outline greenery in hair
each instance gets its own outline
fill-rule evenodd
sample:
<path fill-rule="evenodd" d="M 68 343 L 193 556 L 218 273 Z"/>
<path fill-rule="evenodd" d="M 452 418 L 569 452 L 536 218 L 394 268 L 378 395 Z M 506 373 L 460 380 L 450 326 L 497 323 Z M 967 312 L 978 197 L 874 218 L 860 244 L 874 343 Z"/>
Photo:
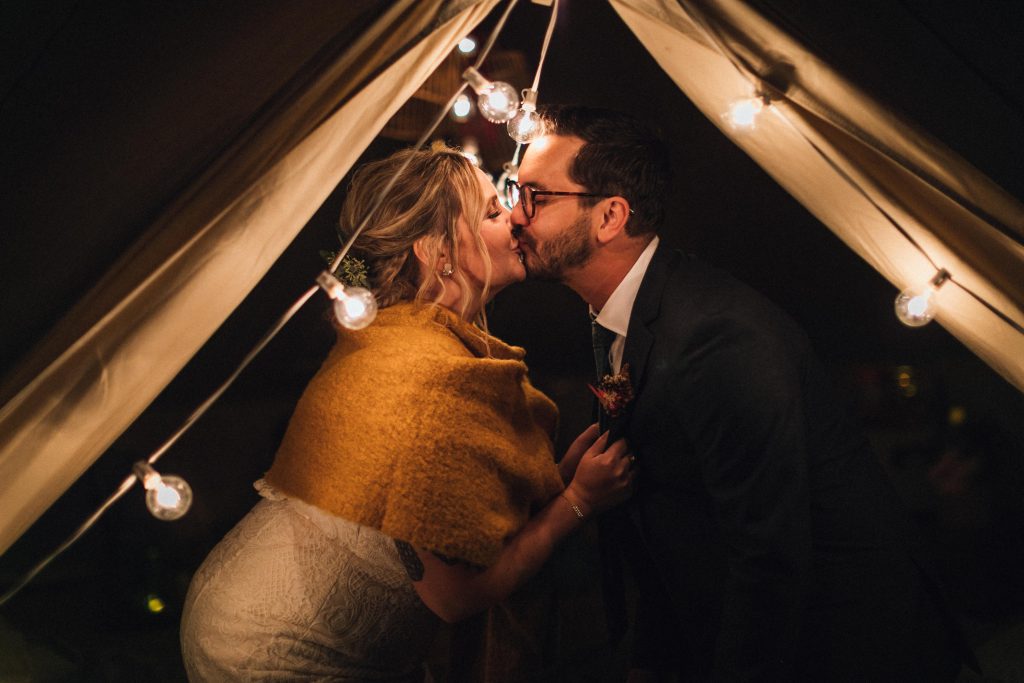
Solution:
<path fill-rule="evenodd" d="M 351 287 L 359 287 L 370 289 L 368 269 L 364 261 L 350 255 L 346 255 L 333 273 L 344 285 Z M 338 252 L 319 250 L 320 255 L 328 264 L 332 264 Z"/>

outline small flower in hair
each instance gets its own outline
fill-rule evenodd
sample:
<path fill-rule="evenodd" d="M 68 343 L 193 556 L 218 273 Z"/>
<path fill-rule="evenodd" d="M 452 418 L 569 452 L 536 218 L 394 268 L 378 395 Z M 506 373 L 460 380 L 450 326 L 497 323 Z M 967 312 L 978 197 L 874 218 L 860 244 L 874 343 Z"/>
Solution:
<path fill-rule="evenodd" d="M 358 287 L 370 289 L 368 269 L 364 261 L 350 255 L 346 255 L 336 269 L 334 274 L 346 287 Z M 320 256 L 326 260 L 328 264 L 332 264 L 338 252 L 320 250 Z"/>
<path fill-rule="evenodd" d="M 625 363 L 617 374 L 607 374 L 602 378 L 597 387 L 589 384 L 587 385 L 597 398 L 602 410 L 610 417 L 614 418 L 620 416 L 628 405 L 634 398 L 629 376 L 629 364 Z"/>

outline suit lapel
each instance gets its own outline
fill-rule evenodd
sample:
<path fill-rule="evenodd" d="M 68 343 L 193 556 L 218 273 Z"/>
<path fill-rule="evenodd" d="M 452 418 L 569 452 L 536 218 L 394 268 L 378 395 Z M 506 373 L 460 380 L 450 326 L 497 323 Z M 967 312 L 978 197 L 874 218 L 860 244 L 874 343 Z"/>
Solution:
<path fill-rule="evenodd" d="M 680 252 L 667 248 L 660 243 L 653 256 L 639 288 L 630 317 L 623 356 L 623 363 L 629 363 L 631 381 L 635 395 L 641 392 L 650 350 L 654 340 L 654 336 L 649 327 L 659 316 L 663 290 L 669 276 L 682 256 Z"/>

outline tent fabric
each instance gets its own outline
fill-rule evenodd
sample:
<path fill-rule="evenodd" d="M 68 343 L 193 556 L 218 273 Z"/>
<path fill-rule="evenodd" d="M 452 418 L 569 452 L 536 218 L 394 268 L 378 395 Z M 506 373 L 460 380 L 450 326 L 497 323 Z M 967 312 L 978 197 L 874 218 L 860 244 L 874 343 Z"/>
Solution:
<path fill-rule="evenodd" d="M 405 2 L 360 4 L 374 19 L 343 43 L 332 35 L 315 59 L 307 60 L 218 157 L 160 214 L 134 246 L 113 265 L 100 282 L 27 357 L 5 385 L 9 398 L 0 411 L 0 524 L 0 553 L 7 548 L 138 416 L 244 298 L 300 230 L 395 111 L 405 102 L 468 31 L 483 19 L 496 2 Z"/>
<path fill-rule="evenodd" d="M 303 0 L 288 4 L 256 1 L 218 4 L 218 21 L 206 26 L 195 8 L 175 18 L 179 39 L 164 41 L 154 57 L 137 61 L 87 34 L 82 62 L 101 54 L 101 70 L 123 76 L 107 89 L 39 97 L 38 107 L 59 123 L 28 140 L 19 140 L 10 158 L 25 160 L 21 192 L 0 210 L 33 200 L 33 225 L 50 227 L 55 250 L 80 231 L 99 241 L 141 232 L 130 249 L 114 249 L 96 285 L 26 354 L 0 387 L 0 547 L 3 552 L 131 423 L 249 292 L 395 111 L 408 99 L 464 34 L 480 22 L 498 0 L 353 1 Z M 928 281 L 936 271 L 907 235 L 955 279 L 940 290 L 938 321 L 1017 387 L 1024 389 L 1024 337 L 1005 320 L 1024 326 L 1024 211 L 1019 203 L 953 152 L 855 87 L 794 30 L 769 0 L 610 0 L 611 4 L 672 79 L 719 128 L 855 251 L 899 288 Z M 721 115 L 735 98 L 751 95 L 753 78 L 783 61 L 791 65 L 784 99 L 775 102 L 753 131 L 741 135 L 724 124 Z M 126 103 L 121 120 L 102 120 L 88 96 L 118 102 L 118 88 L 130 82 L 164 96 Z M 26 92 L 25 83 L 5 73 L 2 125 Z M 47 49 L 60 52 L 70 30 L 91 20 L 73 12 L 61 21 Z M 78 266 L 72 255 L 52 276 L 72 288 L 91 277 L 61 278 Z M 50 213 L 39 197 L 50 184 L 56 205 L 73 196 L 74 202 Z M 7 276 L 45 265 L 30 259 L 5 266 Z M 1001 313 L 1000 318 L 958 285 L 977 293 Z M 138 8 L 138 26 L 150 28 L 147 8 Z M 146 81 L 153 69 L 164 72 L 162 83 Z M 77 145 L 88 136 L 111 147 Z M 51 163 L 32 166 L 43 151 Z M 209 78 L 182 71 L 198 66 Z M 24 295 L 0 301 L 24 305 Z M 36 64 L 24 73 L 49 73 Z M 147 41 L 144 30 L 131 45 Z M 67 214 L 82 218 L 66 226 Z M 220 109 L 227 99 L 241 104 Z"/>
<path fill-rule="evenodd" d="M 1024 390 L 1024 256 L 1024 206 L 956 154 L 855 87 L 792 36 L 747 4 L 736 0 L 611 0 L 612 5 L 664 70 L 706 116 L 820 220 L 899 289 L 928 283 L 939 267 L 948 269 L 954 280 L 939 289 L 936 320 L 1015 386 Z M 723 116 L 733 101 L 752 96 L 759 82 L 776 78 L 783 63 L 785 95 L 765 110 L 753 130 L 741 132 L 731 128 Z M 989 303 L 1002 317 L 967 293 L 967 288 Z"/>

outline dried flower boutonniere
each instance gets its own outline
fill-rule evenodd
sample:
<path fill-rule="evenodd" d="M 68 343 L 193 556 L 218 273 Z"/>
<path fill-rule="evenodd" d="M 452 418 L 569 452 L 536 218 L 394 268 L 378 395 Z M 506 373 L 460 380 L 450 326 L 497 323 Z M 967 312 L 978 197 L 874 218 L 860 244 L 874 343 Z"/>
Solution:
<path fill-rule="evenodd" d="M 620 416 L 624 410 L 633 399 L 633 392 L 629 376 L 629 364 L 625 363 L 617 374 L 606 374 L 596 386 L 587 384 L 597 398 L 602 409 L 608 416 L 614 418 Z"/>

